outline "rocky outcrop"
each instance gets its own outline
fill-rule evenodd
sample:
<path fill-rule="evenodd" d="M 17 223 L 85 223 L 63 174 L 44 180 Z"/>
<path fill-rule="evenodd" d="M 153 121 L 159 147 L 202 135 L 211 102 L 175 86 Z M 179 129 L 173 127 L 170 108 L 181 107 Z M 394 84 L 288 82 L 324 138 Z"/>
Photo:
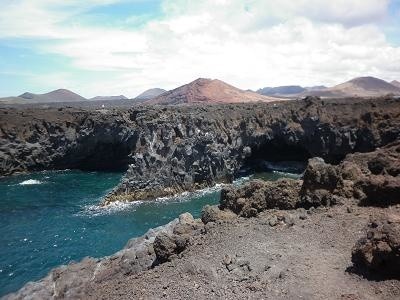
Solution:
<path fill-rule="evenodd" d="M 162 232 L 156 236 L 153 247 L 156 255 L 157 260 L 153 263 L 155 264 L 162 263 L 170 259 L 172 256 L 180 254 L 188 245 L 191 237 L 201 233 L 205 225 L 199 220 L 195 220 L 190 213 L 185 213 L 179 216 L 179 222 L 173 229 L 172 233 Z"/>
<path fill-rule="evenodd" d="M 241 216 L 246 217 L 255 217 L 258 213 L 267 209 L 293 209 L 297 207 L 299 203 L 299 193 L 301 186 L 301 180 L 282 179 L 275 182 L 256 180 L 251 181 L 251 182 L 240 187 L 236 187 L 230 186 L 223 189 L 221 193 L 221 198 L 220 205 L 221 209 L 228 209 Z"/>
<path fill-rule="evenodd" d="M 138 273 L 177 258 L 181 258 L 189 246 L 193 245 L 193 238 L 212 231 L 216 224 L 232 224 L 244 218 L 267 216 L 261 223 L 270 227 L 289 228 L 299 222 L 306 220 L 317 211 L 326 211 L 328 207 L 313 208 L 319 206 L 327 206 L 347 202 L 347 213 L 351 213 L 354 207 L 348 207 L 357 203 L 362 206 L 369 205 L 388 205 L 400 202 L 398 197 L 393 196 L 389 202 L 384 199 L 386 195 L 400 195 L 399 190 L 390 185 L 381 186 L 377 197 L 369 198 L 360 182 L 364 183 L 375 176 L 384 176 L 388 182 L 398 180 L 398 175 L 395 162 L 389 164 L 387 160 L 396 159 L 399 145 L 395 143 L 368 153 L 357 153 L 349 155 L 338 165 L 327 164 L 322 158 L 310 159 L 302 180 L 282 179 L 273 182 L 254 180 L 240 187 L 228 186 L 221 191 L 220 206 L 204 206 L 201 219 L 195 219 L 188 213 L 182 214 L 179 218 L 162 227 L 151 230 L 142 237 L 131 240 L 124 249 L 111 256 L 100 259 L 87 258 L 78 263 L 54 269 L 47 277 L 36 283 L 29 283 L 17 293 L 9 295 L 7 299 L 22 299 L 26 297 L 45 299 L 53 297 L 58 298 L 82 298 L 89 287 L 120 276 Z M 355 266 L 398 278 L 399 263 L 399 229 L 400 219 L 398 214 L 371 223 L 366 236 L 357 243 L 353 250 L 352 259 Z M 224 262 L 228 272 L 250 270 L 248 264 L 239 264 L 231 257 L 227 257 Z M 380 161 L 378 168 L 374 162 L 378 157 Z M 334 218 L 330 213 L 325 217 Z"/>
<path fill-rule="evenodd" d="M 301 202 L 303 206 L 308 207 L 314 206 L 314 207 L 322 205 L 328 206 L 337 202 L 337 190 L 341 183 L 342 178 L 338 168 L 335 166 L 325 163 L 323 159 L 319 158 L 314 158 L 309 160 L 308 165 L 303 176 L 303 184 L 299 195 L 301 198 Z"/>
<path fill-rule="evenodd" d="M 368 153 L 357 153 L 347 155 L 343 161 L 337 165 L 328 164 L 321 158 L 313 158 L 309 160 L 301 180 L 283 179 L 273 182 L 254 180 L 240 187 L 228 186 L 222 190 L 221 195 L 220 208 L 230 210 L 243 217 L 253 217 L 262 211 L 269 209 L 288 209 L 303 208 L 307 209 L 320 206 L 329 206 L 350 201 L 354 201 L 362 206 L 387 206 L 400 203 L 400 178 L 399 174 L 400 148 L 400 142 L 395 142 L 384 147 Z"/>
<path fill-rule="evenodd" d="M 326 175 L 321 177 L 318 173 L 312 174 L 311 163 L 307 168 L 304 177 L 311 175 L 313 182 L 320 181 L 320 178 L 324 178 L 325 184 L 320 185 L 319 189 L 315 188 L 312 183 L 304 184 L 305 188 L 301 191 L 313 198 L 328 198 L 334 201 L 340 201 L 340 198 L 353 198 L 357 200 L 360 205 L 375 206 L 385 206 L 400 203 L 400 170 L 399 166 L 400 156 L 400 143 L 396 142 L 371 152 L 350 154 L 337 166 L 326 166 L 320 165 L 325 171 Z"/>
<path fill-rule="evenodd" d="M 360 271 L 366 271 L 373 274 L 385 277 L 400 278 L 400 215 L 390 215 L 371 221 L 368 225 L 365 236 L 358 241 L 354 247 L 352 253 L 352 261 L 355 267 Z"/>
<path fill-rule="evenodd" d="M 218 222 L 229 221 L 237 217 L 237 215 L 231 211 L 229 210 L 221 210 L 219 206 L 217 205 L 207 205 L 203 207 L 201 218 L 202 222 L 205 224 L 212 222 Z"/>
<path fill-rule="evenodd" d="M 289 101 L 273 103 L 258 103 L 227 105 L 179 107 L 138 107 L 130 109 L 88 110 L 73 108 L 46 109 L 18 108 L 0 109 L 0 175 L 5 176 L 17 173 L 37 170 L 74 168 L 94 170 L 105 169 L 128 169 L 121 182 L 106 199 L 105 203 L 118 200 L 129 201 L 159 197 L 213 185 L 218 182 L 231 182 L 240 169 L 256 159 L 278 160 L 283 159 L 305 160 L 310 157 L 319 156 L 329 162 L 337 162 L 347 154 L 355 151 L 366 152 L 387 144 L 397 139 L 400 131 L 400 109 L 399 100 L 392 99 L 370 100 L 321 100 L 317 98 L 308 98 L 304 101 Z"/>

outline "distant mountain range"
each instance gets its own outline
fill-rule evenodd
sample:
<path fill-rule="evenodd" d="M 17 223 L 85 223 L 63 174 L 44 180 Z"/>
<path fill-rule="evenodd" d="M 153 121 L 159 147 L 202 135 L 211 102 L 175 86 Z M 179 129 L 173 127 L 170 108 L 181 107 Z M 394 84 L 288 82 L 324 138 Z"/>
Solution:
<path fill-rule="evenodd" d="M 260 101 L 267 102 L 282 99 L 291 99 L 303 97 L 311 95 L 328 98 L 359 97 L 373 97 L 391 94 L 398 96 L 400 95 L 400 82 L 395 80 L 390 83 L 380 79 L 372 77 L 358 77 L 341 84 L 331 87 L 319 86 L 307 87 L 303 87 L 296 85 L 273 87 L 265 87 L 254 92 L 250 90 L 242 90 L 217 79 L 210 79 L 200 78 L 172 90 L 168 91 L 158 88 L 149 89 L 132 99 L 132 104 L 138 103 L 149 104 L 168 104 L 166 105 L 201 103 L 236 103 Z M 59 89 L 45 94 L 35 94 L 26 92 L 19 96 L 0 98 L 0 103 L 7 104 L 48 103 L 95 101 L 109 101 L 130 100 L 123 95 L 115 96 L 97 96 L 93 98 L 87 99 L 71 91 L 64 89 Z"/>
<path fill-rule="evenodd" d="M 166 90 L 159 88 L 153 88 L 145 91 L 134 98 L 134 100 L 142 102 L 148 100 L 152 99 L 164 93 Z"/>
<path fill-rule="evenodd" d="M 380 79 L 372 77 L 359 77 L 325 90 L 331 92 L 333 96 L 350 96 L 367 97 L 380 96 L 386 94 L 393 94 L 400 95 L 400 88 L 392 84 Z"/>
<path fill-rule="evenodd" d="M 262 101 L 266 102 L 271 101 L 276 101 L 276 98 L 267 97 L 250 91 L 245 91 L 237 88 L 217 79 L 212 80 L 212 79 L 199 78 L 194 81 L 162 94 L 152 99 L 145 101 L 144 104 L 162 104 L 170 105 L 185 104 L 204 103 L 208 104 L 217 103 L 236 103 L 247 102 Z"/>
<path fill-rule="evenodd" d="M 400 88 L 400 82 L 396 80 L 394 80 L 390 82 L 391 84 L 399 88 Z"/>
<path fill-rule="evenodd" d="M 89 100 L 94 101 L 107 101 L 124 100 L 128 100 L 128 98 L 123 95 L 120 95 L 116 96 L 97 96 L 89 99 Z"/>
<path fill-rule="evenodd" d="M 271 88 L 270 87 L 259 89 L 257 92 L 264 95 L 293 98 L 294 97 L 303 97 L 309 95 L 323 97 L 333 97 L 337 98 L 348 97 L 375 97 L 389 94 L 400 95 L 400 81 L 393 81 L 390 83 L 374 77 L 358 77 L 341 84 L 329 88 L 324 86 L 307 87 L 295 86 L 283 86 Z"/>
<path fill-rule="evenodd" d="M 285 86 L 271 87 L 267 87 L 257 90 L 257 93 L 264 95 L 270 96 L 279 95 L 288 95 L 299 94 L 307 90 L 307 89 L 297 85 L 293 85 L 289 86 Z"/>
<path fill-rule="evenodd" d="M 39 103 L 62 102 L 68 102 L 85 101 L 85 98 L 71 91 L 64 89 L 59 89 L 43 94 L 35 94 L 28 92 L 26 92 L 16 97 L 12 97 L 0 98 L 0 103 L 14 104 L 35 103 Z"/>

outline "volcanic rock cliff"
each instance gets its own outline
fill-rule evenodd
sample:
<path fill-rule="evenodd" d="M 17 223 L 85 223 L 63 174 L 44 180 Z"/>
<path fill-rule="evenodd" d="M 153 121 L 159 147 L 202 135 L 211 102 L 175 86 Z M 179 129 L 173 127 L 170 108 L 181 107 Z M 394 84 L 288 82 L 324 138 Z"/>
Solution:
<path fill-rule="evenodd" d="M 125 248 L 110 256 L 100 259 L 86 258 L 81 261 L 54 269 L 40 281 L 28 283 L 16 293 L 7 295 L 5 299 L 157 299 L 161 298 L 174 299 L 329 299 L 398 299 L 400 295 L 400 250 L 399 246 L 400 236 L 400 145 L 398 141 L 371 152 L 350 154 L 337 165 L 332 165 L 319 158 L 311 158 L 301 179 L 281 179 L 275 182 L 258 180 L 253 180 L 240 186 L 225 185 L 222 191 L 219 205 L 205 206 L 200 219 L 194 219 L 190 214 L 186 213 L 164 226 L 150 230 L 143 236 L 129 241 Z M 371 217 L 366 233 L 362 229 Z"/>
<path fill-rule="evenodd" d="M 38 110 L 33 108 L 25 109 L 1 109 L 0 176 L 36 170 L 73 168 L 94 170 L 109 169 L 123 169 L 127 171 L 121 182 L 107 198 L 106 202 L 118 200 L 128 201 L 165 196 L 214 184 L 218 182 L 231 182 L 241 169 L 258 159 L 277 160 L 304 160 L 310 157 L 319 156 L 330 162 L 339 162 L 347 153 L 372 151 L 397 139 L 400 133 L 399 100 L 391 99 L 363 100 L 321 100 L 317 98 L 308 98 L 304 100 L 287 102 L 185 107 L 142 107 L 129 109 L 87 110 L 68 108 Z"/>

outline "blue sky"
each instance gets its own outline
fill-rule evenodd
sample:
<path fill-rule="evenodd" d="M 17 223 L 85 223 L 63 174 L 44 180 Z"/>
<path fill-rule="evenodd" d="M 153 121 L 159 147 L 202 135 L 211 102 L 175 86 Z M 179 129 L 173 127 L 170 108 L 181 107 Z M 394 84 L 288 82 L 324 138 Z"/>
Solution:
<path fill-rule="evenodd" d="M 2 9 L 0 13 L 0 96 L 19 95 L 26 91 L 42 93 L 59 88 L 67 88 L 87 97 L 124 94 L 131 98 L 148 88 L 159 87 L 169 89 L 201 77 L 217 78 L 245 89 L 288 84 L 315 85 L 333 85 L 358 76 L 369 75 L 389 80 L 400 79 L 400 0 L 306 0 L 302 1 L 282 0 L 206 0 L 202 1 L 174 0 L 68 0 L 2 0 Z"/>

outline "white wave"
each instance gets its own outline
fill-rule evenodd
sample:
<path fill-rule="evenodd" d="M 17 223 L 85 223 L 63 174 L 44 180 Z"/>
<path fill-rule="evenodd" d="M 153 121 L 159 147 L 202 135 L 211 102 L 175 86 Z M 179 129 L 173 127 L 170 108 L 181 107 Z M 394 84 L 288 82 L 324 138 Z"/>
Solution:
<path fill-rule="evenodd" d="M 19 183 L 19 185 L 36 185 L 44 183 L 38 180 L 32 179 L 28 179 L 30 180 L 21 181 L 23 182 Z"/>
<path fill-rule="evenodd" d="M 283 177 L 290 178 L 301 178 L 302 174 L 286 172 L 278 171 L 273 170 L 275 171 L 272 171 L 272 173 L 277 174 Z"/>
<path fill-rule="evenodd" d="M 89 217 L 102 215 L 109 214 L 122 211 L 128 209 L 132 210 L 139 206 L 143 203 L 148 203 L 152 202 L 154 203 L 177 202 L 182 202 L 191 201 L 199 197 L 217 192 L 219 192 L 226 184 L 222 183 L 218 183 L 213 186 L 193 191 L 188 191 L 178 194 L 170 196 L 163 197 L 159 197 L 155 199 L 151 200 L 142 200 L 130 202 L 116 201 L 106 205 L 107 206 L 95 205 L 86 205 L 83 210 L 75 215 L 79 216 L 89 216 Z M 237 186 L 242 184 L 251 179 L 251 176 L 239 178 L 233 181 L 233 184 Z"/>
<path fill-rule="evenodd" d="M 155 200 L 147 200 L 147 202 L 153 201 L 154 202 L 184 202 L 192 200 L 195 198 L 199 197 L 216 192 L 217 192 L 222 188 L 223 184 L 216 184 L 216 185 L 202 189 L 197 190 L 188 192 L 188 191 L 178 194 L 170 196 L 156 198 Z"/>
<path fill-rule="evenodd" d="M 115 201 L 105 206 L 97 205 L 88 205 L 83 208 L 83 210 L 75 214 L 75 216 L 82 216 L 93 217 L 110 214 L 122 211 L 128 209 L 133 210 L 131 209 L 135 209 L 138 206 L 143 203 L 143 201 L 125 202 L 119 201 Z"/>
<path fill-rule="evenodd" d="M 190 201 L 194 199 L 195 198 L 210 194 L 217 192 L 218 192 L 225 186 L 230 184 L 220 183 L 218 183 L 213 186 L 189 192 L 188 191 L 178 194 L 171 196 L 161 197 L 157 198 L 154 200 L 148 200 L 146 201 L 163 202 L 179 202 Z M 233 181 L 232 185 L 238 186 L 246 182 L 251 179 L 251 176 L 245 176 L 247 177 L 242 177 L 237 179 Z"/>

